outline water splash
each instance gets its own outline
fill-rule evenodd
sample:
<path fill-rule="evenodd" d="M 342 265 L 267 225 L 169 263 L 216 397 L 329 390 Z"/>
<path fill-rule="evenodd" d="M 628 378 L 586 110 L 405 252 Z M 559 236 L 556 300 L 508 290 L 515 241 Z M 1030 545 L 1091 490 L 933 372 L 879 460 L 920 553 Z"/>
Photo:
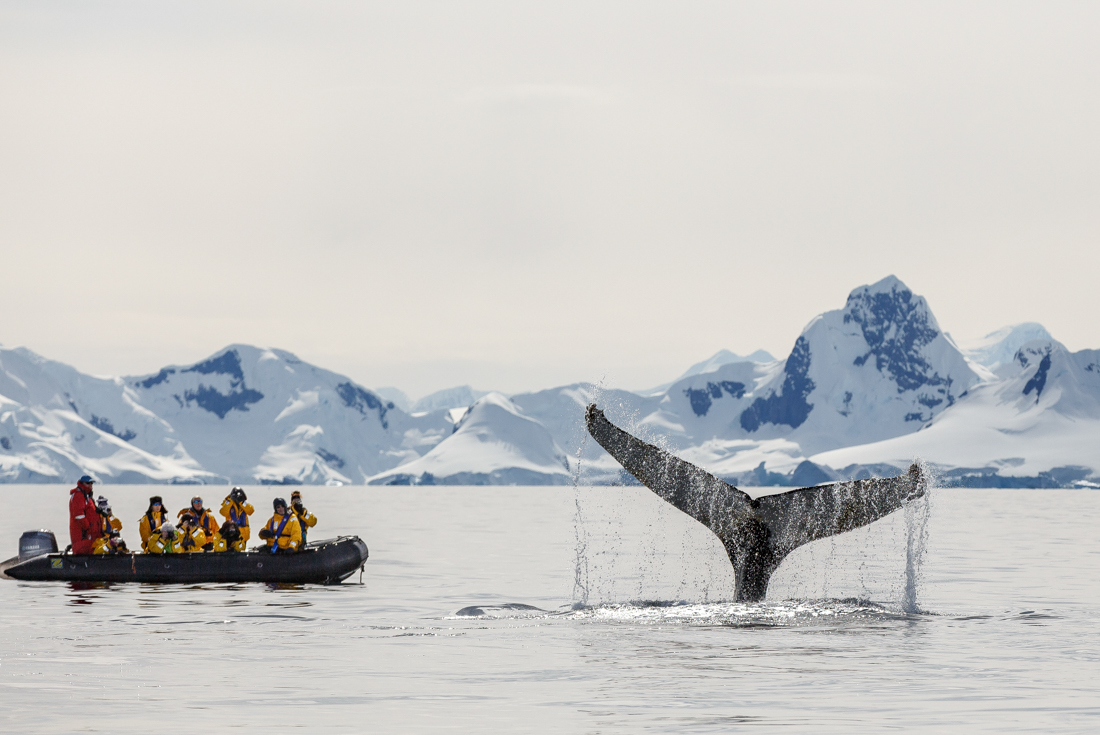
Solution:
<path fill-rule="evenodd" d="M 741 627 L 773 627 L 838 626 L 876 624 L 908 617 L 874 602 L 852 598 L 844 599 L 791 600 L 755 603 L 721 602 L 717 603 L 655 602 L 606 603 L 591 607 L 577 608 L 556 614 L 572 619 L 598 623 L 644 625 L 661 625 Z"/>
<path fill-rule="evenodd" d="M 590 593 L 590 585 L 588 551 L 588 534 L 580 499 L 580 480 L 582 472 L 584 451 L 590 438 L 586 428 L 583 410 L 575 431 L 580 432 L 571 479 L 574 493 L 574 519 L 575 553 L 574 585 L 572 594 L 576 607 L 581 608 L 587 606 Z M 604 390 L 605 374 L 593 387 L 592 394 L 587 398 L 590 403 L 597 403 Z"/>
<path fill-rule="evenodd" d="M 923 561 L 928 541 L 928 522 L 930 514 L 931 490 L 937 483 L 938 478 L 934 475 L 930 466 L 919 458 L 916 462 L 920 467 L 926 483 L 925 492 L 921 497 L 906 504 L 904 510 L 906 533 L 906 549 L 905 582 L 902 600 L 902 611 L 909 614 L 919 614 L 923 612 L 918 603 L 918 594 L 923 578 Z"/>

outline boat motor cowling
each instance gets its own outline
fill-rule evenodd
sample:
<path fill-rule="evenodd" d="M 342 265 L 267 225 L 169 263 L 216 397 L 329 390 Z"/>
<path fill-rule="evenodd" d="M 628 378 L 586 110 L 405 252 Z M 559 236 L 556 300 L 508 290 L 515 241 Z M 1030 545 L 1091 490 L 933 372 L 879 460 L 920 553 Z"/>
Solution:
<path fill-rule="evenodd" d="M 43 529 L 24 532 L 21 536 L 19 542 L 19 559 L 23 560 L 42 555 L 58 552 L 58 545 L 54 534 L 48 530 Z"/>

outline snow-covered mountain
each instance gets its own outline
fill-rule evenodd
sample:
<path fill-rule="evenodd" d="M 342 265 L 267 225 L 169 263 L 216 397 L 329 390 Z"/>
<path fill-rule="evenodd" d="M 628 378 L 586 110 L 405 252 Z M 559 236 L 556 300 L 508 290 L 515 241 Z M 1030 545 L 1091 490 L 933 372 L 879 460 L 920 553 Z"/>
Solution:
<path fill-rule="evenodd" d="M 388 484 L 533 485 L 566 484 L 570 482 L 569 463 L 565 454 L 542 424 L 525 415 L 517 405 L 500 393 L 491 393 L 475 401 L 455 427 L 454 432 L 421 458 L 378 475 L 370 480 L 370 484 Z"/>
<path fill-rule="evenodd" d="M 747 485 L 801 484 L 902 471 L 914 457 L 923 457 L 950 482 L 997 485 L 1099 485 L 1100 476 L 1100 350 L 1071 353 L 1031 322 L 997 331 L 963 353 L 940 328 L 927 303 L 893 276 L 852 291 L 843 307 L 811 319 L 784 360 L 765 360 L 759 352 L 744 359 L 725 351 L 695 365 L 660 392 L 646 395 L 581 383 L 507 397 L 461 386 L 425 397 L 409 411 L 344 376 L 313 366 L 282 350 L 232 345 L 192 365 L 170 366 L 150 375 L 121 378 L 93 377 L 24 349 L 0 349 L 0 482 L 62 482 L 89 471 L 108 482 L 248 483 L 562 483 L 574 474 L 585 484 L 633 481 L 585 432 L 584 407 L 595 401 L 615 423 L 735 483 Z"/>
<path fill-rule="evenodd" d="M 58 482 L 90 472 L 122 482 L 204 482 L 216 477 L 191 457 L 168 423 L 138 403 L 136 395 L 121 379 L 104 379 L 85 375 L 64 364 L 43 358 L 28 350 L 20 348 L 10 350 L 0 349 L 0 482 Z"/>
<path fill-rule="evenodd" d="M 961 397 L 951 410 L 941 413 L 917 434 L 820 453 L 811 458 L 815 463 L 835 467 L 863 464 L 888 464 L 899 468 L 919 456 L 938 466 L 945 481 L 980 486 L 1060 486 L 1086 483 L 1100 475 L 1100 349 L 1071 353 L 1055 340 L 1035 340 L 1020 348 L 1012 361 L 998 369 L 998 379 L 980 384 Z"/>
<path fill-rule="evenodd" d="M 641 418 L 638 425 L 663 438 L 671 450 L 719 475 L 737 481 L 766 484 L 795 471 L 809 456 L 828 450 L 913 433 L 953 405 L 961 393 L 992 374 L 970 363 L 941 330 L 926 301 L 893 276 L 851 291 L 844 308 L 819 315 L 806 326 L 784 362 L 726 364 L 712 372 L 691 376 L 675 383 L 660 397 L 656 410 Z"/>
<path fill-rule="evenodd" d="M 362 483 L 372 475 L 424 454 L 453 430 L 444 410 L 414 418 L 343 376 L 313 366 L 284 351 L 234 345 L 190 366 L 169 366 L 152 375 L 110 379 L 94 378 L 25 350 L 0 350 L 0 432 L 0 472 L 10 481 L 57 478 L 93 470 L 104 480 L 142 482 Z"/>
<path fill-rule="evenodd" d="M 758 350 L 744 357 L 723 348 L 707 359 L 694 364 L 690 367 L 674 381 L 669 382 L 648 390 L 639 392 L 643 395 L 651 396 L 663 393 L 676 382 L 688 377 L 713 372 L 725 365 L 733 363 L 753 362 L 758 363 L 770 363 L 775 361 L 774 357 L 765 350 Z"/>
<path fill-rule="evenodd" d="M 991 333 L 980 339 L 960 346 L 964 354 L 973 361 L 988 368 L 993 369 L 1012 360 L 1020 348 L 1026 343 L 1037 340 L 1053 340 L 1052 336 L 1041 324 L 1028 322 L 1004 327 Z"/>
<path fill-rule="evenodd" d="M 437 391 L 416 401 L 411 410 L 414 413 L 422 413 L 448 409 L 465 408 L 470 406 L 477 400 L 489 392 L 476 390 L 467 385 Z"/>

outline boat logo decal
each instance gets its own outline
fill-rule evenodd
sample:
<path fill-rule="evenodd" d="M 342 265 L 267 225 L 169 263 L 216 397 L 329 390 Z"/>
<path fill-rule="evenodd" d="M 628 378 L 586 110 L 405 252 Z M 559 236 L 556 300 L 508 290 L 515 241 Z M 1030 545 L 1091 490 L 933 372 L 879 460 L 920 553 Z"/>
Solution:
<path fill-rule="evenodd" d="M 63 568 L 63 561 L 60 559 L 52 559 L 51 562 L 51 568 L 58 569 Z"/>

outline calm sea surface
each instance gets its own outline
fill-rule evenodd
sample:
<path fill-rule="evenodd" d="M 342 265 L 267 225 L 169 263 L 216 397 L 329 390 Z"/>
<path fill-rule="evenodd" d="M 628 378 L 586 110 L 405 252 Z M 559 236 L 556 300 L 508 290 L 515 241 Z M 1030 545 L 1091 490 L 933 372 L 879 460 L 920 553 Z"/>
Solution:
<path fill-rule="evenodd" d="M 642 488 L 302 488 L 307 505 L 321 518 L 312 538 L 358 533 L 371 549 L 362 582 L 326 587 L 116 585 L 90 589 L 0 579 L 0 732 L 206 732 L 300 730 L 311 732 L 882 732 L 1099 732 L 1100 722 L 1100 493 L 1092 491 L 935 490 L 927 504 L 851 533 L 801 548 L 780 567 L 765 604 L 732 604 L 732 575 L 716 538 Z M 1 486 L 5 509 L 0 558 L 14 556 L 21 531 L 49 527 L 67 544 L 67 487 Z M 163 494 L 172 510 L 185 506 L 195 487 L 104 486 L 132 546 L 149 494 Z M 258 516 L 269 517 L 271 498 L 290 489 L 248 488 Z M 219 505 L 225 489 L 204 489 L 208 506 Z"/>

